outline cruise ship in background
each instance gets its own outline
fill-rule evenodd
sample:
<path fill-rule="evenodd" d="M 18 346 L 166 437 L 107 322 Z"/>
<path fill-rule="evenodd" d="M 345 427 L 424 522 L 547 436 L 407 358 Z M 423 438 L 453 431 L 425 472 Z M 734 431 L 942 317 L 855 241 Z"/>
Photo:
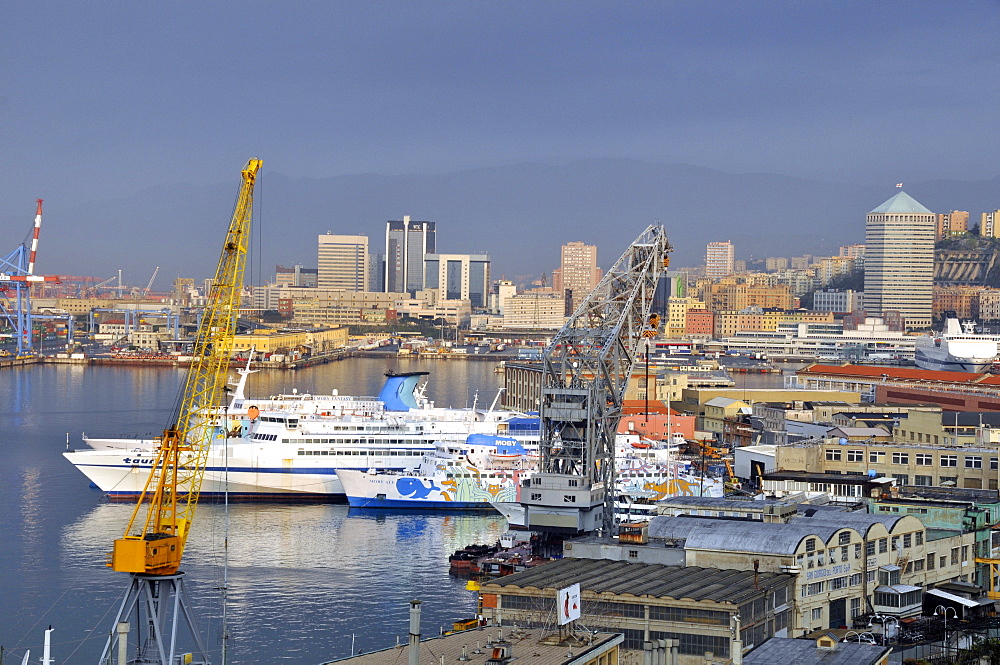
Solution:
<path fill-rule="evenodd" d="M 914 359 L 917 366 L 921 368 L 931 370 L 979 373 L 987 371 L 993 366 L 998 354 L 998 345 L 995 337 L 974 334 L 974 323 L 970 322 L 961 323 L 957 318 L 946 318 L 944 332 L 919 336 L 916 340 Z"/>

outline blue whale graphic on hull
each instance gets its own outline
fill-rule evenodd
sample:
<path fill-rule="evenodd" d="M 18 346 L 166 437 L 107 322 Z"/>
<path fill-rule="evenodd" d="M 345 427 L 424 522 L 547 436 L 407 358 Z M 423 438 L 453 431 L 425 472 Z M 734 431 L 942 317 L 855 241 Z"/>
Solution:
<path fill-rule="evenodd" d="M 430 486 L 425 486 L 421 480 L 413 478 L 402 478 L 396 481 L 396 488 L 401 496 L 407 496 L 416 499 L 426 499 L 432 490 L 441 490 L 430 480 Z"/>

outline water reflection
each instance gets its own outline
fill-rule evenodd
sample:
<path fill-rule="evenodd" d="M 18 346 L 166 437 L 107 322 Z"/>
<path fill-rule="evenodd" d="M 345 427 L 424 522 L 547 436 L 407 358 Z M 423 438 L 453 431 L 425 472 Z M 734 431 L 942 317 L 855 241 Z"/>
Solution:
<path fill-rule="evenodd" d="M 265 652 L 268 660 L 308 663 L 349 655 L 353 633 L 356 649 L 369 650 L 394 645 L 397 634 L 405 639 L 408 600 L 423 598 L 425 632 L 431 633 L 475 612 L 475 596 L 464 589 L 463 581 L 450 578 L 447 557 L 452 551 L 472 542 L 495 542 L 506 526 L 503 518 L 475 515 L 381 514 L 359 513 L 341 505 L 270 505 L 236 504 L 229 507 L 229 612 L 234 660 L 256 660 Z M 193 600 L 210 638 L 218 642 L 221 597 L 215 587 L 221 586 L 226 524 L 224 505 L 201 505 L 184 557 L 190 584 L 201 591 Z M 66 568 L 79 568 L 101 560 L 128 517 L 128 505 L 99 504 L 64 530 L 62 551 Z M 116 576 L 124 587 L 126 576 Z"/>

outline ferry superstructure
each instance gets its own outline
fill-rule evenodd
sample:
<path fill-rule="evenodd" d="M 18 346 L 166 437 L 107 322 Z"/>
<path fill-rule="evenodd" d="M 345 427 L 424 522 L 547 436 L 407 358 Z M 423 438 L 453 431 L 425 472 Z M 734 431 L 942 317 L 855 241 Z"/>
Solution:
<path fill-rule="evenodd" d="M 521 446 L 516 440 L 472 435 L 463 443 L 442 444 L 421 459 L 420 464 L 407 471 L 368 469 L 341 469 L 339 473 L 350 505 L 361 508 L 475 511 L 499 510 L 514 527 L 523 522 L 523 510 L 519 501 L 522 482 L 538 471 L 538 452 L 535 446 Z M 723 496 L 723 483 L 718 479 L 706 478 L 693 472 L 690 462 L 675 459 L 673 447 L 640 440 L 636 435 L 621 435 L 617 437 L 615 459 L 617 492 L 630 504 L 640 498 L 647 503 L 673 495 Z"/>
<path fill-rule="evenodd" d="M 957 371 L 973 373 L 981 373 L 990 369 L 997 358 L 998 346 L 996 338 L 988 336 L 975 334 L 973 322 L 962 323 L 956 318 L 947 318 L 943 332 L 919 336 L 915 343 L 915 362 L 917 366 L 927 370 Z"/>

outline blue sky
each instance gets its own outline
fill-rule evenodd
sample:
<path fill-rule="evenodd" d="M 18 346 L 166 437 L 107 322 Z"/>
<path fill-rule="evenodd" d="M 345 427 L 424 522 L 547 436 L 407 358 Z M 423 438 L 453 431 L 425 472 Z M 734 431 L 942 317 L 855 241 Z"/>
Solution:
<path fill-rule="evenodd" d="M 266 168 L 287 176 L 317 178 L 356 173 L 437 174 L 478 167 L 610 157 L 698 165 L 736 173 L 761 172 L 852 182 L 990 178 L 1000 174 L 996 116 L 1000 105 L 1000 5 L 996 1 L 828 2 L 735 1 L 667 2 L 420 2 L 255 1 L 227 2 L 14 2 L 0 9 L 3 74 L 0 78 L 0 210 L 5 221 L 40 196 L 71 209 L 75 201 L 116 199 L 152 187 L 175 183 L 231 182 L 248 156 L 264 157 Z"/>

